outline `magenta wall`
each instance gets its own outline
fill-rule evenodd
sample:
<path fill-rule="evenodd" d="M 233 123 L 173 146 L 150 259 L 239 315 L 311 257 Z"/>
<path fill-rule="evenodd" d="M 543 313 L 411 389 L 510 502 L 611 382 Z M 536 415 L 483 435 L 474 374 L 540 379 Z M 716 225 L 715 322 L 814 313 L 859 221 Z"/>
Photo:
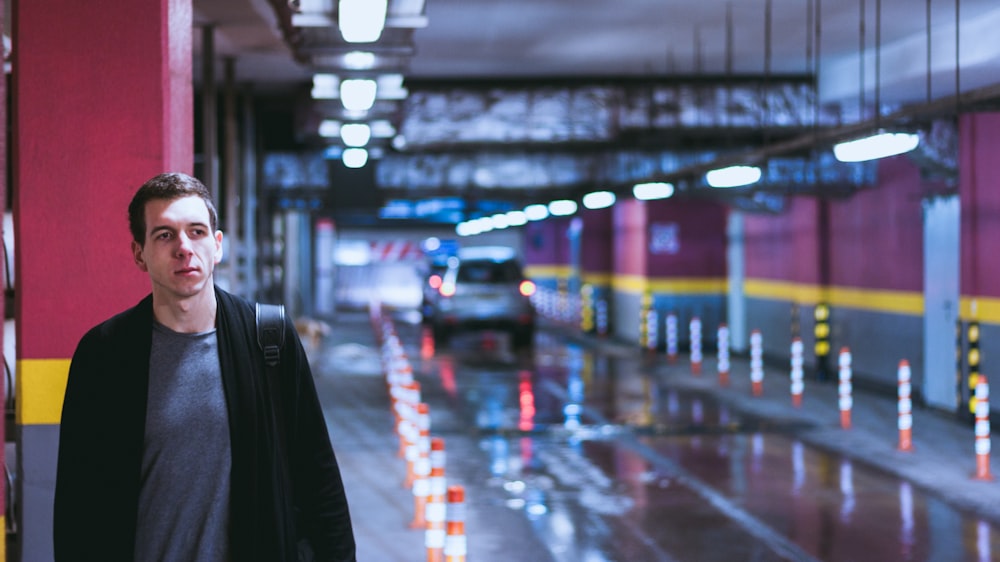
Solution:
<path fill-rule="evenodd" d="M 921 202 L 925 189 L 917 167 L 906 155 L 881 160 L 878 164 L 878 187 L 864 190 L 845 200 L 838 200 L 830 202 L 830 283 L 835 286 L 908 291 L 923 291 L 923 214 Z"/>
<path fill-rule="evenodd" d="M 588 210 L 581 213 L 581 217 L 584 225 L 581 237 L 580 264 L 582 273 L 609 273 L 613 270 L 612 253 L 612 235 L 613 213 L 611 208 L 596 210 Z"/>
<path fill-rule="evenodd" d="M 647 227 L 651 230 L 655 224 L 674 224 L 677 228 L 679 245 L 676 253 L 652 253 L 647 247 L 648 273 L 649 277 L 722 277 L 726 275 L 726 208 L 718 203 L 699 200 L 659 200 L 647 204 Z"/>
<path fill-rule="evenodd" d="M 747 214 L 744 221 L 745 243 L 745 270 L 747 278 L 753 278 L 809 284 L 819 284 L 819 243 L 817 227 L 818 205 L 817 199 L 812 197 L 790 197 L 787 211 L 780 215 Z"/>
<path fill-rule="evenodd" d="M 1000 165 L 997 160 L 1000 155 L 1000 113 L 963 114 L 960 121 L 959 158 L 959 187 L 961 202 L 961 291 L 963 295 L 985 296 L 1000 297 L 1000 260 L 996 259 L 996 242 L 1000 237 Z"/>
<path fill-rule="evenodd" d="M 567 265 L 569 261 L 569 246 L 566 231 L 569 225 L 569 218 L 549 218 L 541 221 L 531 222 L 525 225 L 524 248 L 524 264 L 529 265 Z"/>
<path fill-rule="evenodd" d="M 645 202 L 632 199 L 618 202 L 613 208 L 613 252 L 614 273 L 621 275 L 635 275 L 646 276 L 647 241 L 646 237 L 647 215 Z"/>

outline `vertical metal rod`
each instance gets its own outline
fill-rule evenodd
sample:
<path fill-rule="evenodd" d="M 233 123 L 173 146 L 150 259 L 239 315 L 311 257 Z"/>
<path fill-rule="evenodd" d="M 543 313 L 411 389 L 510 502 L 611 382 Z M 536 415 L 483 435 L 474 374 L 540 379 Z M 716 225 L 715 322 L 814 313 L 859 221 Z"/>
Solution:
<path fill-rule="evenodd" d="M 880 88 L 881 82 L 880 77 L 881 59 L 880 61 L 881 33 L 881 0 L 876 0 L 875 46 L 875 81 L 874 104 L 876 127 L 877 130 L 880 126 L 881 111 L 880 100 Z"/>
<path fill-rule="evenodd" d="M 926 102 L 930 102 L 932 95 L 932 49 L 932 40 L 931 27 L 932 23 L 931 8 L 931 4 L 932 0 L 926 0 L 926 33 L 927 55 L 926 65 L 927 69 L 926 82 Z"/>
<path fill-rule="evenodd" d="M 206 24 L 202 29 L 202 144 L 203 166 L 202 180 L 211 193 L 215 201 L 219 202 L 219 190 L 218 173 L 216 162 L 218 148 L 216 90 L 214 59 L 215 55 L 214 40 L 214 25 Z"/>
<path fill-rule="evenodd" d="M 766 0 L 765 7 L 765 50 L 764 73 L 764 87 L 763 96 L 764 114 L 765 122 L 763 139 L 765 146 L 769 140 L 769 128 L 772 124 L 771 106 L 770 99 L 770 80 L 772 51 L 771 47 L 772 39 L 772 0 Z"/>
<path fill-rule="evenodd" d="M 236 98 L 236 61 L 232 56 L 224 58 L 223 111 L 223 159 L 222 166 L 224 170 L 224 210 L 223 223 L 227 231 L 229 254 L 227 260 L 229 264 L 225 272 L 228 276 L 230 290 L 247 297 L 242 291 L 241 272 L 241 262 L 243 258 L 239 209 L 240 199 L 238 191 L 239 178 L 238 155 L 238 136 Z"/>
<path fill-rule="evenodd" d="M 821 47 L 822 27 L 821 23 L 822 15 L 822 0 L 816 0 L 815 12 L 814 13 L 815 21 L 814 23 L 815 27 L 814 74 L 814 128 L 814 135 L 818 127 L 819 121 L 820 99 L 820 91 L 819 84 L 821 65 Z"/>
<path fill-rule="evenodd" d="M 725 73 L 727 77 L 731 77 L 733 70 L 733 25 L 732 2 L 728 2 L 726 6 L 726 43 L 725 50 L 726 54 L 725 67 Z M 727 80 L 726 93 L 726 101 L 724 110 L 725 114 L 726 126 L 731 125 L 731 121 L 732 111 L 731 107 L 732 101 L 732 82 Z"/>
<path fill-rule="evenodd" d="M 864 110 L 865 98 L 864 86 L 865 82 L 865 0 L 859 0 L 860 7 L 859 28 L 859 121 L 863 121 L 865 118 Z"/>
<path fill-rule="evenodd" d="M 960 0 L 955 0 L 955 93 L 956 107 L 960 108 L 960 97 L 961 93 L 960 80 Z M 956 109 L 956 117 L 958 113 Z"/>
<path fill-rule="evenodd" d="M 812 56 L 813 39 L 814 39 L 812 23 L 814 19 L 813 14 L 814 5 L 812 0 L 807 0 L 806 23 L 807 32 L 806 41 L 806 60 L 807 74 L 812 68 L 813 61 Z"/>

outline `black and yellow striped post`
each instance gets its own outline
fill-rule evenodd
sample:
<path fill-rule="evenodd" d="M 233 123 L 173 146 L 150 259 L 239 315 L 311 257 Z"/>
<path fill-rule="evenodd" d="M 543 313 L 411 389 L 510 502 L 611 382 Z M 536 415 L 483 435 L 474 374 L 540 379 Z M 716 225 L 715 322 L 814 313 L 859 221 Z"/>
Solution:
<path fill-rule="evenodd" d="M 962 404 L 962 379 L 964 368 L 963 360 L 964 356 L 963 349 L 963 329 L 961 316 L 956 319 L 955 330 L 955 356 L 956 366 L 954 383 L 954 404 L 956 415 L 962 418 L 964 411 Z"/>
<path fill-rule="evenodd" d="M 584 333 L 591 333 L 595 331 L 595 301 L 593 297 L 594 289 L 591 284 L 585 283 L 581 288 L 581 309 L 580 313 L 581 329 Z"/>
<path fill-rule="evenodd" d="M 814 351 L 817 376 L 819 380 L 827 380 L 829 376 L 828 367 L 828 363 L 830 351 L 830 309 L 828 304 L 824 302 L 818 302 L 815 307 L 814 312 Z"/>
<path fill-rule="evenodd" d="M 652 294 L 647 290 L 642 293 L 640 302 L 639 319 L 639 344 L 642 349 L 646 349 L 648 342 L 647 320 L 652 304 Z"/>
<path fill-rule="evenodd" d="M 981 355 L 979 343 L 980 337 L 980 326 L 978 321 L 973 320 L 968 323 L 967 334 L 968 347 L 967 360 L 969 370 L 968 377 L 968 384 L 969 394 L 968 405 L 970 418 L 974 418 L 976 411 L 977 399 L 974 392 L 979 381 L 980 373 Z"/>

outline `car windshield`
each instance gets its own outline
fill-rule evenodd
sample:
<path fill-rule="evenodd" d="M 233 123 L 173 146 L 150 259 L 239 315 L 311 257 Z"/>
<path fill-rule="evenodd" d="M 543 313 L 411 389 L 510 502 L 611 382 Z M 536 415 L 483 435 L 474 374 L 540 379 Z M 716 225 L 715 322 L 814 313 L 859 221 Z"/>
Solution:
<path fill-rule="evenodd" d="M 517 263 L 510 261 L 499 262 L 485 261 L 462 262 L 458 270 L 457 277 L 458 282 L 485 283 L 514 283 L 521 280 L 521 273 Z"/>

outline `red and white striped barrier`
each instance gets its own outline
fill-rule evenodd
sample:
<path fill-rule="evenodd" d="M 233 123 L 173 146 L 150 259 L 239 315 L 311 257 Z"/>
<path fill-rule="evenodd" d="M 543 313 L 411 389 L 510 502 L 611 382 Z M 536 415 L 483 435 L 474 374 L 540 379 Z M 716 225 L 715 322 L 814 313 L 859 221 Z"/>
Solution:
<path fill-rule="evenodd" d="M 838 374 L 839 386 L 838 386 L 841 427 L 844 429 L 850 429 L 851 425 L 851 417 L 853 404 L 852 391 L 852 369 L 851 365 L 852 359 L 851 353 L 847 347 L 843 347 L 839 353 L 838 362 L 839 369 Z"/>
<path fill-rule="evenodd" d="M 678 352 L 677 319 L 676 313 L 668 313 L 665 321 L 666 341 L 666 349 L 668 361 L 672 363 L 677 360 Z"/>
<path fill-rule="evenodd" d="M 691 370 L 693 374 L 698 375 L 701 373 L 702 363 L 702 325 L 699 317 L 693 316 L 689 324 L 690 342 L 690 354 Z"/>
<path fill-rule="evenodd" d="M 898 412 L 899 450 L 909 452 L 913 450 L 912 441 L 912 424 L 913 426 L 911 391 L 911 370 L 908 361 L 904 359 L 900 361 L 898 368 Z"/>
<path fill-rule="evenodd" d="M 794 407 L 801 407 L 804 389 L 803 374 L 803 357 L 804 347 L 800 337 L 795 337 L 792 342 L 790 352 L 790 390 L 792 403 Z"/>
<path fill-rule="evenodd" d="M 751 388 L 753 396 L 761 396 L 763 393 L 763 381 L 764 377 L 762 353 L 762 335 L 759 329 L 754 329 L 751 333 L 750 339 L 751 371 L 750 375 L 751 381 Z"/>
<path fill-rule="evenodd" d="M 646 346 L 648 351 L 655 352 L 658 339 L 658 334 L 657 330 L 658 322 L 658 317 L 656 309 L 650 308 L 646 314 Z"/>
<path fill-rule="evenodd" d="M 717 332 L 717 368 L 720 386 L 728 386 L 729 382 L 730 361 L 729 352 L 729 342 L 730 334 L 726 323 L 721 323 Z"/>
<path fill-rule="evenodd" d="M 460 485 L 448 486 L 447 495 L 446 536 L 444 550 L 446 562 L 465 562 L 467 553 L 467 540 L 465 532 L 465 520 L 466 516 L 464 488 Z"/>
<path fill-rule="evenodd" d="M 426 522 L 425 541 L 428 562 L 442 562 L 446 536 L 445 524 L 446 520 L 446 497 L 447 491 L 445 475 L 445 456 L 444 439 L 434 437 L 431 441 L 430 461 L 431 469 L 429 480 L 429 495 L 426 507 L 425 518 Z"/>
<path fill-rule="evenodd" d="M 986 376 L 980 372 L 975 389 L 976 406 L 975 417 L 975 438 L 976 470 L 974 478 L 978 480 L 994 480 L 990 470 L 990 460 L 991 444 L 989 414 L 989 388 Z"/>

